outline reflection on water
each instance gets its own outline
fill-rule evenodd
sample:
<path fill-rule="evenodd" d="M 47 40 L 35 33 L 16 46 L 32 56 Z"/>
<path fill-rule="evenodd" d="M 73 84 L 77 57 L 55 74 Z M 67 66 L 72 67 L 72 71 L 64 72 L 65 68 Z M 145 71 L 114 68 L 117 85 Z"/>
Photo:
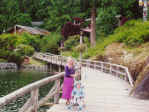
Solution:
<path fill-rule="evenodd" d="M 48 74 L 32 72 L 32 73 L 25 72 L 27 73 L 16 72 L 18 73 L 0 73 L 0 97 L 2 97 L 20 88 L 25 86 L 26 85 L 41 79 L 46 77 L 49 76 Z M 7 105 L 2 109 L 0 109 L 0 112 L 18 112 L 19 108 L 23 106 L 23 105 L 27 100 L 30 96 L 30 94 L 27 94 L 23 97 L 19 98 L 15 101 L 12 102 Z M 54 84 L 52 83 L 49 84 L 45 86 L 40 89 L 40 98 L 41 98 L 46 95 L 49 91 L 51 87 Z M 44 108 L 41 108 L 40 107 L 39 112 L 44 112 L 46 108 L 45 106 Z"/>

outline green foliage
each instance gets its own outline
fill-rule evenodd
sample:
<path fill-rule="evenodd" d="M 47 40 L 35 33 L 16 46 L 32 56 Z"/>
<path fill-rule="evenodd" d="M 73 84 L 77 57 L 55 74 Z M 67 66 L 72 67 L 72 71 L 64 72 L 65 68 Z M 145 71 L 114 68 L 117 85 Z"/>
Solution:
<path fill-rule="evenodd" d="M 131 1 L 123 0 L 101 0 L 100 3 L 100 5 L 97 11 L 97 31 L 99 36 L 101 33 L 102 32 L 106 33 L 104 34 L 109 34 L 113 33 L 114 30 L 118 24 L 118 21 L 115 16 L 117 15 L 121 15 L 126 17 L 129 18 L 136 18 L 141 17 L 142 13 L 141 15 L 141 10 L 139 9 L 138 2 L 135 0 L 129 0 Z"/>
<path fill-rule="evenodd" d="M 73 35 L 75 36 L 71 36 L 68 38 L 69 39 L 64 42 L 64 47 L 65 51 L 61 53 L 63 54 L 61 55 L 70 56 L 71 56 L 75 58 L 78 58 L 80 54 L 80 50 L 82 52 L 86 50 L 88 46 L 89 47 L 90 47 L 90 43 L 88 38 L 87 37 L 83 37 L 83 45 L 80 45 L 80 35 Z"/>
<path fill-rule="evenodd" d="M 43 37 L 43 38 L 40 43 L 41 51 L 44 52 L 58 53 L 58 49 L 60 41 L 62 38 L 60 34 L 61 33 L 56 32 L 52 32 L 48 35 Z"/>
<path fill-rule="evenodd" d="M 145 42 L 148 42 L 149 40 L 149 22 L 143 22 L 140 20 L 130 20 L 132 21 L 128 21 L 125 25 L 120 27 L 115 30 L 113 34 L 112 34 L 107 37 L 102 37 L 104 38 L 101 42 L 100 38 L 97 42 L 96 46 L 93 48 L 89 48 L 83 55 L 84 59 L 85 58 L 93 57 L 99 55 L 104 55 L 104 51 L 107 46 L 114 42 L 122 42 L 126 44 L 127 46 L 136 47 L 141 44 Z"/>
<path fill-rule="evenodd" d="M 16 63 L 20 68 L 20 66 L 24 60 L 24 56 L 21 56 L 23 55 L 19 52 L 13 52 L 9 51 L 9 55 L 7 57 L 8 62 L 12 62 Z"/>
<path fill-rule="evenodd" d="M 84 52 L 87 48 L 86 44 L 82 44 L 77 46 L 76 46 L 75 50 L 79 52 Z"/>
<path fill-rule="evenodd" d="M 0 62 L 6 62 L 8 61 L 2 58 L 0 58 Z"/>
<path fill-rule="evenodd" d="M 17 47 L 16 51 L 20 53 L 21 55 L 25 56 L 25 55 L 29 56 L 33 55 L 34 51 L 34 48 L 32 46 L 26 45 L 20 44 L 22 45 L 17 46 Z"/>
<path fill-rule="evenodd" d="M 80 36 L 81 35 L 76 35 L 74 36 L 70 36 L 69 39 L 64 42 L 64 46 L 66 50 L 70 50 L 75 46 L 79 44 Z"/>
<path fill-rule="evenodd" d="M 75 36 L 70 36 L 69 39 L 64 42 L 65 51 L 66 50 L 73 50 L 76 46 L 80 44 L 80 35 L 73 35 Z M 83 43 L 85 43 L 87 47 L 90 47 L 90 43 L 88 37 L 83 37 Z"/>
<path fill-rule="evenodd" d="M 116 38 L 118 42 L 123 42 L 127 45 L 132 46 L 136 46 L 148 41 L 149 39 L 149 22 L 141 22 L 140 20 L 136 21 L 137 20 L 133 20 L 129 21 L 123 26 L 115 30 L 114 34 L 110 35 L 109 38 Z"/>
<path fill-rule="evenodd" d="M 24 40 L 24 43 L 23 44 L 29 45 L 33 47 L 35 47 L 33 48 L 37 51 L 40 51 L 40 47 L 39 46 L 41 41 L 44 37 L 39 36 L 41 35 L 32 35 L 28 33 L 23 33 L 25 34 L 22 34 L 20 38 Z"/>
<path fill-rule="evenodd" d="M 66 51 L 62 52 L 62 54 L 60 55 L 66 56 L 70 57 L 69 56 L 76 58 L 78 58 L 80 53 L 74 50 L 72 51 Z"/>
<path fill-rule="evenodd" d="M 10 50 L 16 48 L 16 46 L 24 42 L 19 36 L 20 35 L 6 34 L 2 34 L 4 35 L 0 35 L 0 48 L 5 50 L 9 49 Z"/>
<path fill-rule="evenodd" d="M 68 21 L 71 21 L 72 19 L 73 16 L 74 18 L 74 15 L 78 17 L 83 17 L 84 15 L 85 14 L 80 11 L 80 2 L 77 1 L 79 0 L 73 1 L 75 0 L 50 0 L 50 4 L 47 8 L 48 12 L 47 10 L 47 18 L 43 19 L 45 20 L 44 28 L 45 28 L 52 31 L 60 31 L 62 26 Z"/>
<path fill-rule="evenodd" d="M 96 22 L 97 24 L 97 30 L 99 30 L 101 34 L 101 32 L 103 32 L 107 34 L 113 33 L 112 32 L 117 25 L 118 22 L 115 17 L 117 14 L 117 9 L 116 8 L 111 6 L 112 7 L 106 8 L 101 8 L 103 9 L 99 8 L 98 10 L 99 14 L 98 12 L 98 18 L 97 16 L 98 21 Z"/>
<path fill-rule="evenodd" d="M 23 62 L 24 56 L 27 55 L 29 56 L 33 54 L 34 52 L 34 48 L 28 44 L 27 43 L 28 40 L 24 40 L 27 39 L 22 37 L 24 36 L 12 34 L 2 34 L 4 35 L 0 35 L 0 58 L 4 58 L 2 59 L 8 60 L 8 62 L 14 62 L 18 64 L 19 65 Z M 25 43 L 26 41 L 26 45 L 23 45 L 23 43 Z"/>

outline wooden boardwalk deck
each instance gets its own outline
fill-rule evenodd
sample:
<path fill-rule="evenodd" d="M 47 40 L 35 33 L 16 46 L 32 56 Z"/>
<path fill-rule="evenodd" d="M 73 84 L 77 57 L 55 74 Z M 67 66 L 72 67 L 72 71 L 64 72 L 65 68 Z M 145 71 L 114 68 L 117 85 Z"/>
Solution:
<path fill-rule="evenodd" d="M 90 68 L 82 68 L 82 77 L 83 75 L 82 81 L 86 86 L 85 85 L 86 100 L 85 98 L 86 102 L 87 112 L 149 112 L 149 101 L 147 100 L 143 100 L 137 99 L 128 95 L 131 89 L 130 85 L 125 81 L 113 76 L 109 74 L 104 73 L 99 71 L 94 70 Z M 66 109 L 65 104 L 60 102 L 60 104 L 57 104 L 50 108 L 47 112 L 73 112 Z"/>

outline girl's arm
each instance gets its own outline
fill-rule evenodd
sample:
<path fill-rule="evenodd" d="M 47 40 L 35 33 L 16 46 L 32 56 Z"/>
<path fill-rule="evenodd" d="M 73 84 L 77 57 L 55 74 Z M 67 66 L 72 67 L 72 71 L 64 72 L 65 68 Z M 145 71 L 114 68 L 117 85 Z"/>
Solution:
<path fill-rule="evenodd" d="M 71 74 L 70 76 L 75 78 L 76 77 L 80 74 L 77 72 L 75 74 Z"/>
<path fill-rule="evenodd" d="M 79 75 L 77 74 L 71 74 L 70 76 L 74 78 Z"/>

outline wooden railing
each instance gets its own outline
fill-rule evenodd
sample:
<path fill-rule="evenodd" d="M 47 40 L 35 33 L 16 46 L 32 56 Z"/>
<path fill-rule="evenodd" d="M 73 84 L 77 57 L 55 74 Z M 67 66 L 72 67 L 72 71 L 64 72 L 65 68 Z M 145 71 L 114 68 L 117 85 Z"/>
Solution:
<path fill-rule="evenodd" d="M 27 101 L 23 106 L 23 107 L 19 109 L 19 112 L 37 112 L 37 109 L 50 99 L 54 97 L 54 103 L 58 103 L 59 96 L 61 87 L 60 81 L 63 76 L 64 76 L 64 72 L 63 72 L 56 75 L 49 77 L 46 78 L 41 80 L 28 85 L 16 91 L 5 96 L 1 98 L 0 99 L 0 111 L 6 105 L 7 105 L 18 98 L 30 93 L 30 97 Z M 65 57 L 49 54 L 45 54 L 39 53 L 40 54 L 36 53 L 38 54 L 34 55 L 34 59 L 35 58 L 48 62 L 47 61 L 52 63 L 55 64 L 62 65 L 62 66 L 66 64 L 67 58 Z M 40 100 L 39 99 L 39 89 L 44 86 L 45 86 L 50 83 L 54 82 L 55 80 L 55 84 L 54 85 L 47 95 Z M 76 71 L 81 73 L 80 71 L 81 68 L 76 66 Z"/>
<path fill-rule="evenodd" d="M 109 63 L 108 62 L 96 61 L 81 59 L 83 60 L 76 60 L 76 64 L 78 61 L 80 65 L 81 64 L 83 66 L 91 68 L 102 71 L 103 72 L 111 74 L 120 78 L 128 82 L 132 87 L 134 86 L 134 82 L 132 77 L 127 67 L 121 65 Z M 35 53 L 34 58 L 42 60 L 47 62 L 61 65 L 65 65 L 67 60 L 67 57 L 58 55 L 56 55 L 48 53 Z"/>
<path fill-rule="evenodd" d="M 87 60 L 81 59 L 83 60 L 79 60 L 83 66 L 95 69 L 96 70 L 97 70 L 107 73 L 111 74 L 124 80 L 128 82 L 132 87 L 134 86 L 134 82 L 132 77 L 127 67 L 121 65 L 109 63 L 107 62 L 97 61 Z"/>
<path fill-rule="evenodd" d="M 34 66 L 36 65 L 23 65 L 23 67 L 22 65 L 20 69 L 24 71 L 32 72 L 33 71 L 45 73 L 49 72 L 48 71 L 48 66 L 46 65 Z"/>
<path fill-rule="evenodd" d="M 59 73 L 59 74 L 49 77 L 33 83 L 26 86 L 16 91 L 5 96 L 1 98 L 0 99 L 0 105 L 1 111 L 3 107 L 8 104 L 20 97 L 22 97 L 27 94 L 30 93 L 31 97 L 28 100 L 24 105 L 23 107 L 19 109 L 19 112 L 37 112 L 37 109 L 47 101 L 51 98 L 54 97 L 54 103 L 58 103 L 58 99 L 60 88 L 60 80 L 64 75 L 64 73 Z M 54 85 L 48 94 L 43 98 L 39 101 L 38 96 L 39 98 L 39 89 L 44 86 L 48 84 L 53 82 L 54 80 L 55 82 L 55 84 Z"/>
<path fill-rule="evenodd" d="M 63 66 L 65 65 L 67 61 L 67 57 L 58 55 L 54 55 L 49 53 L 35 53 L 33 57 L 33 58 L 47 62 L 54 63 L 52 64 L 57 64 Z"/>
<path fill-rule="evenodd" d="M 0 72 L 16 72 L 17 70 L 17 65 L 14 63 L 0 63 Z"/>
<path fill-rule="evenodd" d="M 47 101 L 51 98 L 55 97 L 54 98 L 54 103 L 58 103 L 59 93 L 61 87 L 60 80 L 64 75 L 64 73 L 59 73 L 59 74 L 49 77 L 33 83 L 22 88 L 1 98 L 0 99 L 0 108 L 1 108 L 8 104 L 12 101 L 17 99 L 18 97 L 22 97 L 26 94 L 30 93 L 31 97 L 28 100 L 24 105 L 23 107 L 19 109 L 19 112 L 37 112 L 37 109 Z M 133 80 L 128 70 L 128 68 L 120 65 L 108 63 L 107 62 L 95 61 L 87 60 L 81 59 L 83 60 L 75 60 L 76 64 L 81 64 L 83 67 L 90 68 L 104 72 L 111 74 L 112 74 L 115 76 L 117 76 L 129 82 L 132 87 L 133 85 Z M 42 54 L 44 53 L 35 53 L 35 54 L 33 57 L 37 59 L 51 63 L 56 64 L 63 66 L 65 65 L 67 61 L 67 57 L 62 56 L 58 55 L 54 55 L 49 53 Z M 38 99 L 39 95 L 39 89 L 44 86 L 48 84 L 54 82 L 52 81 L 56 81 L 54 85 L 47 95 L 40 100 Z M 77 63 L 78 62 L 80 63 Z"/>

